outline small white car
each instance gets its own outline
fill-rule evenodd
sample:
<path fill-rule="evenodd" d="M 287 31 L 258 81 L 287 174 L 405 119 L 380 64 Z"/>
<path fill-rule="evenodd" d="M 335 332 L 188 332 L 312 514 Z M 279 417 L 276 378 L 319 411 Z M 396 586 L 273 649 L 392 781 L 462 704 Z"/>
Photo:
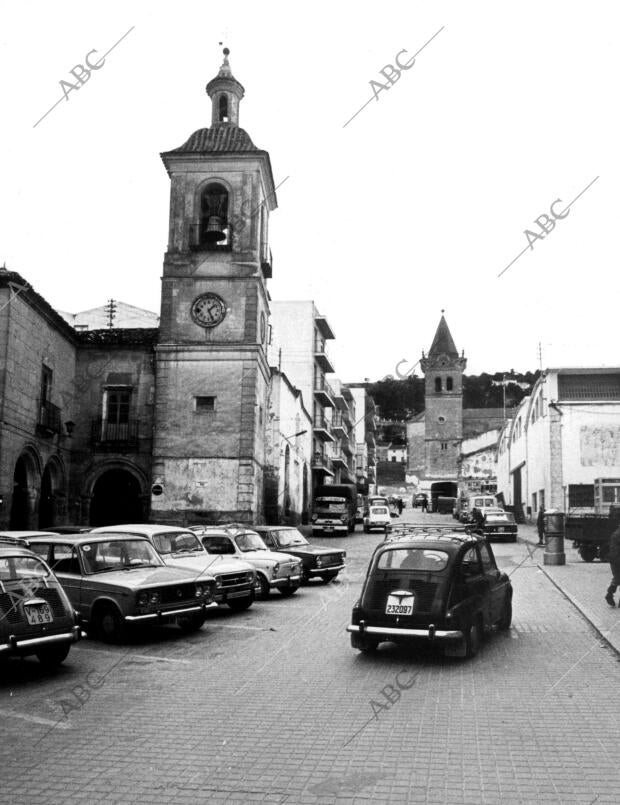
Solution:
<path fill-rule="evenodd" d="M 390 510 L 387 505 L 370 505 L 368 512 L 364 518 L 364 532 L 369 533 L 374 529 L 380 529 L 386 533 L 392 529 Z"/>

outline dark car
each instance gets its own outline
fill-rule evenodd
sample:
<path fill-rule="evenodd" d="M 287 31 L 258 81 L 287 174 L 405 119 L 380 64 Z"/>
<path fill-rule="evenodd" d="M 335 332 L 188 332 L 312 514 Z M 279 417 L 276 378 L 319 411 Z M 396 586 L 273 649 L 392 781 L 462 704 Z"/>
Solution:
<path fill-rule="evenodd" d="M 412 508 L 424 507 L 423 506 L 424 503 L 428 504 L 428 496 L 423 493 L 419 493 L 414 496 L 412 503 Z"/>
<path fill-rule="evenodd" d="M 253 530 L 260 534 L 267 547 L 274 551 L 283 552 L 301 559 L 302 563 L 302 581 L 307 582 L 312 578 L 319 577 L 326 583 L 334 579 L 345 566 L 344 559 L 346 555 L 345 551 L 322 547 L 310 544 L 297 528 L 282 526 L 254 526 Z"/>
<path fill-rule="evenodd" d="M 72 643 L 80 639 L 82 635 L 77 620 L 77 615 L 63 589 L 47 564 L 26 547 L 25 543 L 13 538 L 0 538 L 0 657 L 36 655 L 43 666 L 53 668 L 62 663 L 68 654 Z"/>
<path fill-rule="evenodd" d="M 483 535 L 489 540 L 494 539 L 500 539 L 515 542 L 517 541 L 518 527 L 512 513 L 501 510 L 495 511 L 488 509 L 486 513 L 481 527 Z"/>
<path fill-rule="evenodd" d="M 447 655 L 471 657 L 476 655 L 484 633 L 495 626 L 505 631 L 510 628 L 512 616 L 512 587 L 508 576 L 497 568 L 492 549 L 485 539 L 477 535 L 450 528 L 419 531 L 404 537 L 389 539 L 377 546 L 371 559 L 360 597 L 353 608 L 351 624 L 346 628 L 351 634 L 352 646 L 363 652 L 373 652 L 381 642 L 412 643 L 423 641 L 442 646 Z"/>

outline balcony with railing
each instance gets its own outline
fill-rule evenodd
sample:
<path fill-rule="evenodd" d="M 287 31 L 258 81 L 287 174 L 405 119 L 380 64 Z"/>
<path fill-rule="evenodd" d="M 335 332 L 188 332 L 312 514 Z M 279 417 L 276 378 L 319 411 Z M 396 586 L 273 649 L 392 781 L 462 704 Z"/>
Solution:
<path fill-rule="evenodd" d="M 57 406 L 48 401 L 40 401 L 36 426 L 36 430 L 40 435 L 50 436 L 56 434 L 60 434 L 61 430 L 61 409 Z"/>
<path fill-rule="evenodd" d="M 335 371 L 327 352 L 325 342 L 319 339 L 315 339 L 314 348 L 314 357 L 316 362 L 324 372 L 330 373 Z"/>
<path fill-rule="evenodd" d="M 125 452 L 134 451 L 138 449 L 139 420 L 129 420 L 125 422 L 115 422 L 100 418 L 92 420 L 91 427 L 91 445 L 94 450 L 110 452 Z"/>
<path fill-rule="evenodd" d="M 332 430 L 337 437 L 347 437 L 347 430 L 341 413 L 335 410 L 332 415 Z"/>
<path fill-rule="evenodd" d="M 331 458 L 334 468 L 347 468 L 347 461 L 339 445 L 334 450 Z"/>
<path fill-rule="evenodd" d="M 322 411 L 318 412 L 315 412 L 313 420 L 313 427 L 314 435 L 323 442 L 334 442 L 334 437 L 331 431 L 330 425 Z"/>
<path fill-rule="evenodd" d="M 315 399 L 324 407 L 334 407 L 333 397 L 334 399 L 334 392 L 323 376 L 315 375 L 314 384 L 314 391 Z"/>
<path fill-rule="evenodd" d="M 315 451 L 312 460 L 312 469 L 316 474 L 333 476 L 331 460 L 321 451 Z"/>

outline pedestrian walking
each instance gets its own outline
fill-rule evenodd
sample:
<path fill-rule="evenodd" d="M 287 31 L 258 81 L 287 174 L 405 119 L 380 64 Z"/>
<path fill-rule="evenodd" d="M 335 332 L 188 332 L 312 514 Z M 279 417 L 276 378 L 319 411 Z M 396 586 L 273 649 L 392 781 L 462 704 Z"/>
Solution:
<path fill-rule="evenodd" d="M 428 499 L 426 495 L 422 498 L 421 508 L 424 513 L 428 512 Z"/>
<path fill-rule="evenodd" d="M 537 518 L 538 544 L 540 546 L 544 546 L 545 544 L 544 518 L 545 510 L 543 505 L 541 505 L 538 512 Z"/>
<path fill-rule="evenodd" d="M 612 580 L 606 594 L 605 599 L 610 606 L 615 607 L 614 594 L 620 585 L 620 522 L 617 528 L 613 531 L 610 537 L 609 550 L 609 559 L 612 575 Z"/>
<path fill-rule="evenodd" d="M 402 498 L 398 498 L 397 503 L 399 514 L 399 515 L 402 514 L 404 504 Z"/>

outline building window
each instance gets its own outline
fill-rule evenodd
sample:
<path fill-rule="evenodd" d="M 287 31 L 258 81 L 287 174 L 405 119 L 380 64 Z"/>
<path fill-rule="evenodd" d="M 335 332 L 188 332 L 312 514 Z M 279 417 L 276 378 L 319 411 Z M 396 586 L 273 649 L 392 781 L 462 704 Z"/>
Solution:
<path fill-rule="evenodd" d="M 195 402 L 195 409 L 196 413 L 210 413 L 215 411 L 215 406 L 216 396 L 198 396 L 194 398 Z"/>
<path fill-rule="evenodd" d="M 582 484 L 576 485 L 568 485 L 568 503 L 569 507 L 594 507 L 594 485 Z"/>
<path fill-rule="evenodd" d="M 441 442 L 440 448 L 442 451 L 447 450 L 448 446 L 449 445 L 445 442 Z"/>
<path fill-rule="evenodd" d="M 446 421 L 446 417 L 442 415 L 438 416 L 437 420 L 439 424 L 444 424 Z"/>
<path fill-rule="evenodd" d="M 532 494 L 532 510 L 533 512 L 537 512 L 537 493 L 535 492 L 533 493 Z"/>
<path fill-rule="evenodd" d="M 40 400 L 41 406 L 44 406 L 50 402 L 53 373 L 49 367 L 42 365 L 41 382 L 41 391 Z"/>
<path fill-rule="evenodd" d="M 394 455 L 392 455 L 391 460 L 392 462 L 396 462 L 396 456 Z"/>
<path fill-rule="evenodd" d="M 451 377 L 447 377 L 446 382 L 446 390 L 448 391 L 452 391 L 453 389 L 453 378 Z"/>
<path fill-rule="evenodd" d="M 115 424 L 126 424 L 129 420 L 129 415 L 131 400 L 131 389 L 118 389 L 110 388 L 105 390 L 104 413 L 104 418 L 108 423 Z"/>
<path fill-rule="evenodd" d="M 539 490 L 539 506 L 544 509 L 545 503 L 545 491 L 543 490 Z"/>
<path fill-rule="evenodd" d="M 223 94 L 219 99 L 219 122 L 229 122 L 228 104 L 228 100 L 227 96 Z"/>
<path fill-rule="evenodd" d="M 436 377 L 435 380 L 435 391 L 437 392 L 441 392 L 442 390 L 442 381 L 441 377 Z"/>

